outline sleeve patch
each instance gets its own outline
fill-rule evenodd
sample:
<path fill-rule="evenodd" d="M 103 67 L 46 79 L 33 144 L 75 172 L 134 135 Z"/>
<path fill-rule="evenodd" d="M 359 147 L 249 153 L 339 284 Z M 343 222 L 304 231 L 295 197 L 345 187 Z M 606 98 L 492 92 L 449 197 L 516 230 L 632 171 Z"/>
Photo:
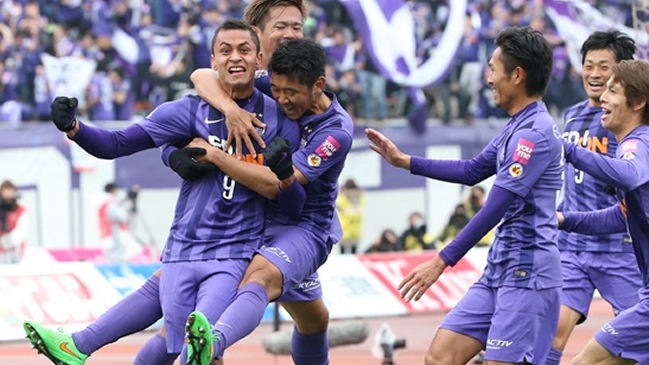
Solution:
<path fill-rule="evenodd" d="M 329 158 L 340 148 L 340 144 L 333 136 L 329 135 L 322 143 L 321 145 L 316 148 L 315 153 L 325 161 Z"/>
<path fill-rule="evenodd" d="M 639 141 L 637 139 L 633 139 L 631 140 L 625 141 L 620 147 L 622 155 L 626 155 L 628 153 L 637 153 L 638 149 L 638 145 Z"/>
<path fill-rule="evenodd" d="M 527 165 L 531 157 L 535 144 L 531 141 L 527 140 L 523 138 L 520 138 L 517 143 L 517 146 L 512 157 L 514 161 L 521 163 L 519 164 Z"/>
<path fill-rule="evenodd" d="M 508 170 L 510 175 L 514 178 L 517 178 L 523 175 L 524 169 L 523 165 L 520 163 L 516 162 L 516 163 L 511 164 Z"/>
<path fill-rule="evenodd" d="M 318 167 L 321 163 L 322 160 L 321 157 L 316 154 L 311 154 L 307 156 L 307 164 L 312 167 Z"/>

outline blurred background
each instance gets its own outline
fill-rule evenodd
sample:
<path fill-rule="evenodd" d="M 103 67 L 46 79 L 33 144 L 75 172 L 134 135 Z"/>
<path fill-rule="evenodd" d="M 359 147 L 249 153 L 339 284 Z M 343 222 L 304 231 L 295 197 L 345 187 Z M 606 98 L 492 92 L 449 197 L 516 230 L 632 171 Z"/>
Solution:
<path fill-rule="evenodd" d="M 29 317 L 54 326 L 66 321 L 73 326 L 87 324 L 121 296 L 138 287 L 158 266 L 158 255 L 165 243 L 181 178 L 163 165 L 157 149 L 112 161 L 99 160 L 84 153 L 49 122 L 49 105 L 57 94 L 78 97 L 80 119 L 99 126 L 120 129 L 146 115 L 159 104 L 193 92 L 189 76 L 195 68 L 208 67 L 212 33 L 226 18 L 242 16 L 246 0 L 1 0 L 0 5 L 0 179 L 0 313 L 0 341 L 22 338 L 21 321 Z M 586 97 L 582 87 L 580 45 L 595 30 L 619 29 L 636 39 L 639 58 L 648 58 L 648 1 L 612 0 L 426 0 L 309 0 L 305 34 L 323 46 L 328 57 L 327 72 L 328 85 L 355 120 L 355 141 L 341 178 L 338 208 L 346 235 L 322 270 L 326 301 L 334 318 L 385 316 L 448 310 L 481 271 L 492 232 L 419 303 L 406 305 L 397 298 L 394 286 L 411 268 L 450 241 L 481 207 L 489 192 L 490 179 L 473 188 L 423 179 L 386 165 L 369 147 L 362 131 L 371 126 L 387 134 L 405 153 L 440 158 L 469 158 L 478 153 L 498 132 L 508 117 L 496 107 L 483 75 L 498 31 L 509 25 L 529 25 L 545 35 L 554 47 L 554 70 L 544 99 L 560 126 L 562 110 Z"/>

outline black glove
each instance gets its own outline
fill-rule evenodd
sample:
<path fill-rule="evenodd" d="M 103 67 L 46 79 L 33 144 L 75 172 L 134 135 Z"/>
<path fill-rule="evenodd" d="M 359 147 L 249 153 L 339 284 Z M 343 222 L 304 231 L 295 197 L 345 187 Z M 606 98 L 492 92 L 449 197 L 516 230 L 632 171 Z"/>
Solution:
<path fill-rule="evenodd" d="M 76 125 L 75 111 L 78 105 L 78 101 L 75 97 L 71 98 L 60 96 L 55 98 L 51 105 L 51 116 L 54 123 L 59 130 L 65 132 L 73 130 Z"/>
<path fill-rule="evenodd" d="M 191 181 L 199 179 L 206 175 L 207 173 L 217 169 L 213 164 L 197 162 L 192 156 L 206 154 L 206 150 L 202 148 L 187 148 L 178 149 L 169 155 L 169 164 L 171 169 L 176 172 L 179 176 L 185 180 Z"/>
<path fill-rule="evenodd" d="M 266 164 L 277 176 L 281 180 L 287 179 L 294 173 L 292 159 L 292 149 L 289 142 L 283 138 L 278 136 L 266 147 L 264 154 L 264 159 Z"/>

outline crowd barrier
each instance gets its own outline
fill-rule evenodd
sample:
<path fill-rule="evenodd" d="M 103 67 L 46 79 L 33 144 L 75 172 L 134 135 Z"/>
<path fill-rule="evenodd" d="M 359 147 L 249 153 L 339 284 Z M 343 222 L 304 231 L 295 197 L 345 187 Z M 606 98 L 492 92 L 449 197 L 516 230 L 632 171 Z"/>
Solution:
<path fill-rule="evenodd" d="M 88 262 L 58 262 L 50 255 L 51 260 L 29 260 L 19 265 L 0 265 L 0 341 L 9 341 L 24 338 L 22 322 L 29 318 L 52 328 L 64 325 L 67 332 L 78 330 L 92 322 L 116 302 L 139 287 L 160 267 L 160 263 L 140 264 L 99 264 Z M 418 302 L 404 303 L 395 287 L 416 265 L 431 258 L 434 252 L 412 253 L 405 252 L 359 255 L 331 255 L 326 263 L 319 270 L 323 291 L 323 298 L 330 311 L 332 319 L 341 319 L 396 316 L 422 312 L 447 311 L 458 301 L 467 289 L 481 274 L 486 257 L 486 250 L 474 249 L 454 267 L 448 268 L 437 283 L 431 287 Z M 273 320 L 274 310 L 272 303 L 266 310 L 263 321 L 267 322 Z M 288 320 L 287 314 L 280 310 L 280 319 Z"/>

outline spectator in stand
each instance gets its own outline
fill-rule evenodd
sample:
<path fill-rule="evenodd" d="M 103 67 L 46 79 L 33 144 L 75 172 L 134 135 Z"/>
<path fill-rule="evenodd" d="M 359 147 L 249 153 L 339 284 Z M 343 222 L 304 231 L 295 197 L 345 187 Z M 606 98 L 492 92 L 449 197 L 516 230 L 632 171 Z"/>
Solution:
<path fill-rule="evenodd" d="M 129 120 L 132 118 L 134 109 L 134 96 L 129 93 L 131 85 L 130 81 L 126 79 L 124 71 L 120 67 L 111 66 L 108 73 L 108 77 L 111 83 L 113 96 L 113 103 L 115 111 L 115 118 L 118 120 Z"/>
<path fill-rule="evenodd" d="M 336 207 L 343 231 L 343 235 L 341 241 L 338 245 L 342 254 L 348 253 L 356 255 L 361 236 L 363 224 L 363 219 L 365 204 L 365 195 L 363 190 L 357 185 L 353 179 L 348 179 L 340 190 L 336 203 Z"/>
<path fill-rule="evenodd" d="M 0 264 L 12 264 L 19 263 L 23 258 L 27 240 L 28 222 L 28 217 L 26 208 L 18 203 L 19 196 L 18 191 L 13 182 L 9 180 L 5 180 L 0 185 Z"/>
<path fill-rule="evenodd" d="M 436 243 L 435 248 L 439 250 L 446 246 L 450 241 L 455 238 L 458 234 L 468 223 L 470 218 L 468 216 L 466 212 L 464 204 L 458 204 L 455 208 L 453 213 L 449 218 L 448 222 L 435 240 Z"/>
<path fill-rule="evenodd" d="M 400 245 L 407 251 L 420 251 L 430 249 L 435 249 L 435 246 L 431 239 L 427 234 L 427 226 L 423 215 L 419 212 L 412 212 L 409 217 L 409 227 L 403 232 L 399 238 Z"/>
<path fill-rule="evenodd" d="M 465 199 L 463 203 L 466 212 L 469 219 L 471 219 L 481 210 L 485 203 L 486 198 L 485 191 L 483 187 L 479 185 L 474 185 L 476 186 L 471 187 L 469 193 Z M 491 245 L 494 239 L 495 235 L 495 228 L 493 228 L 484 236 L 480 239 L 476 245 L 476 247 L 482 247 Z"/>
<path fill-rule="evenodd" d="M 366 253 L 390 252 L 399 251 L 403 251 L 403 247 L 401 246 L 398 238 L 395 233 L 392 229 L 385 229 L 381 234 L 365 252 Z"/>
<path fill-rule="evenodd" d="M 381 75 L 371 59 L 366 52 L 362 52 L 360 60 L 357 65 L 357 73 L 360 86 L 360 92 L 362 107 L 362 112 L 361 117 L 367 119 L 384 120 L 387 116 L 387 97 L 386 92 L 387 80 Z"/>

